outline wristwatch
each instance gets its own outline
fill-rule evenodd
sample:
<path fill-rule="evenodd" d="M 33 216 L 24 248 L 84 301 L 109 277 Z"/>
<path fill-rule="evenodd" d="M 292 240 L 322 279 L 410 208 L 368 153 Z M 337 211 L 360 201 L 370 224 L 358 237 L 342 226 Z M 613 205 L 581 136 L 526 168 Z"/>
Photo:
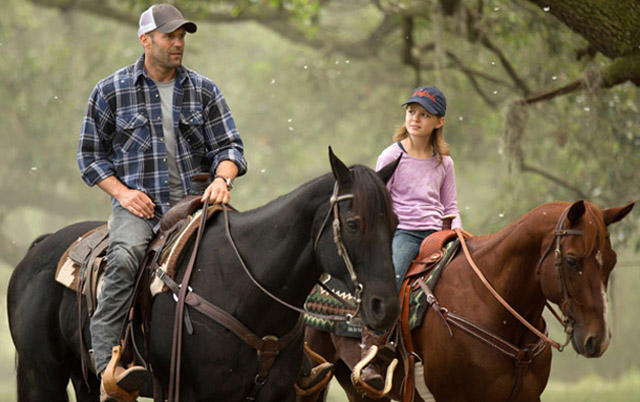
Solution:
<path fill-rule="evenodd" d="M 233 188 L 233 182 L 231 178 L 224 176 L 220 175 L 216 175 L 213 180 L 217 179 L 221 179 L 225 181 L 227 188 L 229 191 Z"/>

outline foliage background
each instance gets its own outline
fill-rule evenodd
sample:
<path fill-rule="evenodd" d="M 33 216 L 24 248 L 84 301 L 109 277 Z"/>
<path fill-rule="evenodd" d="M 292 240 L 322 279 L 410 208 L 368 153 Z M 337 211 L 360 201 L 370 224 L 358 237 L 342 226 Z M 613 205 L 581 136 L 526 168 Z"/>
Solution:
<path fill-rule="evenodd" d="M 321 7 L 315 2 L 215 1 L 210 6 L 238 13 L 246 8 L 266 17 L 274 6 L 286 6 L 297 12 L 290 17 L 304 41 L 289 37 L 271 21 L 240 19 L 231 23 L 199 22 L 199 32 L 187 38 L 186 65 L 214 79 L 224 92 L 245 142 L 250 173 L 237 181 L 232 204 L 241 211 L 256 207 L 328 170 L 327 148 L 330 144 L 345 163 L 374 166 L 378 153 L 389 144 L 394 127 L 402 122 L 403 112 L 399 106 L 416 85 L 416 71 L 400 61 L 402 38 L 389 36 L 375 52 L 333 49 L 309 45 L 327 29 L 345 41 L 358 41 L 381 20 L 380 12 L 367 1 L 337 2 Z M 460 18 L 436 16 L 415 31 L 416 39 L 440 44 L 424 60 L 420 83 L 437 85 L 448 95 L 446 134 L 456 165 L 459 205 L 466 229 L 476 234 L 492 233 L 540 203 L 557 199 L 574 200 L 580 195 L 605 207 L 638 200 L 640 175 L 640 96 L 636 85 L 627 82 L 605 90 L 594 88 L 531 105 L 515 135 L 505 126 L 511 104 L 524 95 L 509 82 L 496 54 L 465 38 Z M 35 236 L 80 220 L 108 218 L 110 203 L 100 190 L 87 188 L 80 178 L 75 160 L 78 133 L 89 93 L 98 80 L 136 59 L 141 52 L 134 23 L 147 2 L 110 0 L 103 4 L 118 3 L 134 20 L 122 21 L 90 12 L 42 6 L 43 1 L 4 0 L 0 22 L 0 141 L 4 144 L 0 169 L 0 287 L 4 293 L 11 271 Z M 629 400 L 610 389 L 625 389 L 625 396 L 640 394 L 640 348 L 637 343 L 640 326 L 637 319 L 640 280 L 637 230 L 640 214 L 636 211 L 611 231 L 620 258 L 610 286 L 613 343 L 603 358 L 591 360 L 576 356 L 572 349 L 555 355 L 547 402 L 566 391 L 566 385 L 607 384 L 591 394 L 619 401 Z M 594 67 L 607 65 L 604 56 L 576 61 L 575 51 L 587 45 L 585 40 L 539 8 L 524 1 L 484 1 L 486 28 L 523 78 L 538 92 L 566 85 Z M 13 401 L 13 349 L 4 318 L 0 326 L 0 400 Z M 455 49 L 465 68 L 481 72 L 472 76 L 441 55 L 448 49 Z M 183 1 L 196 19 L 205 17 L 206 1 Z M 529 170 L 520 167 L 517 152 L 524 153 Z M 424 7 L 438 8 L 435 1 L 426 1 Z M 561 338 L 559 328 L 551 326 L 555 338 Z M 553 180 L 539 172 L 552 172 Z M 322 15 L 322 24 L 313 23 Z"/>

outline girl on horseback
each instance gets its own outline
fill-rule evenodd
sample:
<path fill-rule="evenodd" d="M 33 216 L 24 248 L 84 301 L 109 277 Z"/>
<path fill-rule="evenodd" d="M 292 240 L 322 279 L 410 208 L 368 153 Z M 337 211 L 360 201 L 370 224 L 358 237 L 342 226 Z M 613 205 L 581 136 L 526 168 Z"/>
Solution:
<path fill-rule="evenodd" d="M 405 275 L 419 251 L 422 241 L 431 234 L 443 229 L 443 220 L 447 217 L 453 218 L 451 228 L 463 228 L 457 206 L 454 166 L 448 146 L 443 137 L 443 127 L 445 122 L 446 102 L 445 96 L 436 86 L 417 87 L 405 104 L 405 122 L 394 133 L 392 144 L 382 151 L 377 160 L 376 171 L 401 156 L 397 169 L 387 184 L 399 222 L 392 243 L 393 261 L 395 272 L 397 289 L 400 290 Z M 362 360 L 355 366 L 353 379 L 354 387 L 372 397 L 379 398 L 385 394 L 385 377 L 382 369 L 388 365 L 388 361 L 381 352 L 388 343 L 389 332 L 380 333 L 371 330 L 364 326 L 362 334 Z"/>

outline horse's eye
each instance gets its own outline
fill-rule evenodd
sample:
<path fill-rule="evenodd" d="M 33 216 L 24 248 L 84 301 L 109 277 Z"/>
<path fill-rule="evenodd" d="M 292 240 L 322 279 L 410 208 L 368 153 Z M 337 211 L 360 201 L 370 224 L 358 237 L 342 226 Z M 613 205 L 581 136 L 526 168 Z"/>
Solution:
<path fill-rule="evenodd" d="M 579 270 L 580 268 L 578 260 L 576 258 L 569 256 L 565 258 L 565 260 L 568 267 L 569 267 L 572 269 Z"/>
<path fill-rule="evenodd" d="M 357 232 L 360 228 L 360 219 L 358 218 L 349 218 L 351 219 L 347 219 L 346 222 L 348 229 L 353 232 Z"/>

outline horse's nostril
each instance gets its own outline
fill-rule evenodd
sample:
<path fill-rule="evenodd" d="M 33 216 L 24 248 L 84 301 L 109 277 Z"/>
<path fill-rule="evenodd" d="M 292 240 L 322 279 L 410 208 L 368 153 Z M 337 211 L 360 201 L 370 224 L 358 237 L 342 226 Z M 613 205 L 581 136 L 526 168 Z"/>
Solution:
<path fill-rule="evenodd" d="M 381 299 L 377 297 L 373 297 L 371 300 L 371 310 L 375 315 L 380 316 L 384 315 L 384 301 Z"/>
<path fill-rule="evenodd" d="M 585 343 L 585 351 L 586 349 L 588 356 L 592 356 L 596 354 L 596 340 L 594 336 L 590 336 Z"/>

